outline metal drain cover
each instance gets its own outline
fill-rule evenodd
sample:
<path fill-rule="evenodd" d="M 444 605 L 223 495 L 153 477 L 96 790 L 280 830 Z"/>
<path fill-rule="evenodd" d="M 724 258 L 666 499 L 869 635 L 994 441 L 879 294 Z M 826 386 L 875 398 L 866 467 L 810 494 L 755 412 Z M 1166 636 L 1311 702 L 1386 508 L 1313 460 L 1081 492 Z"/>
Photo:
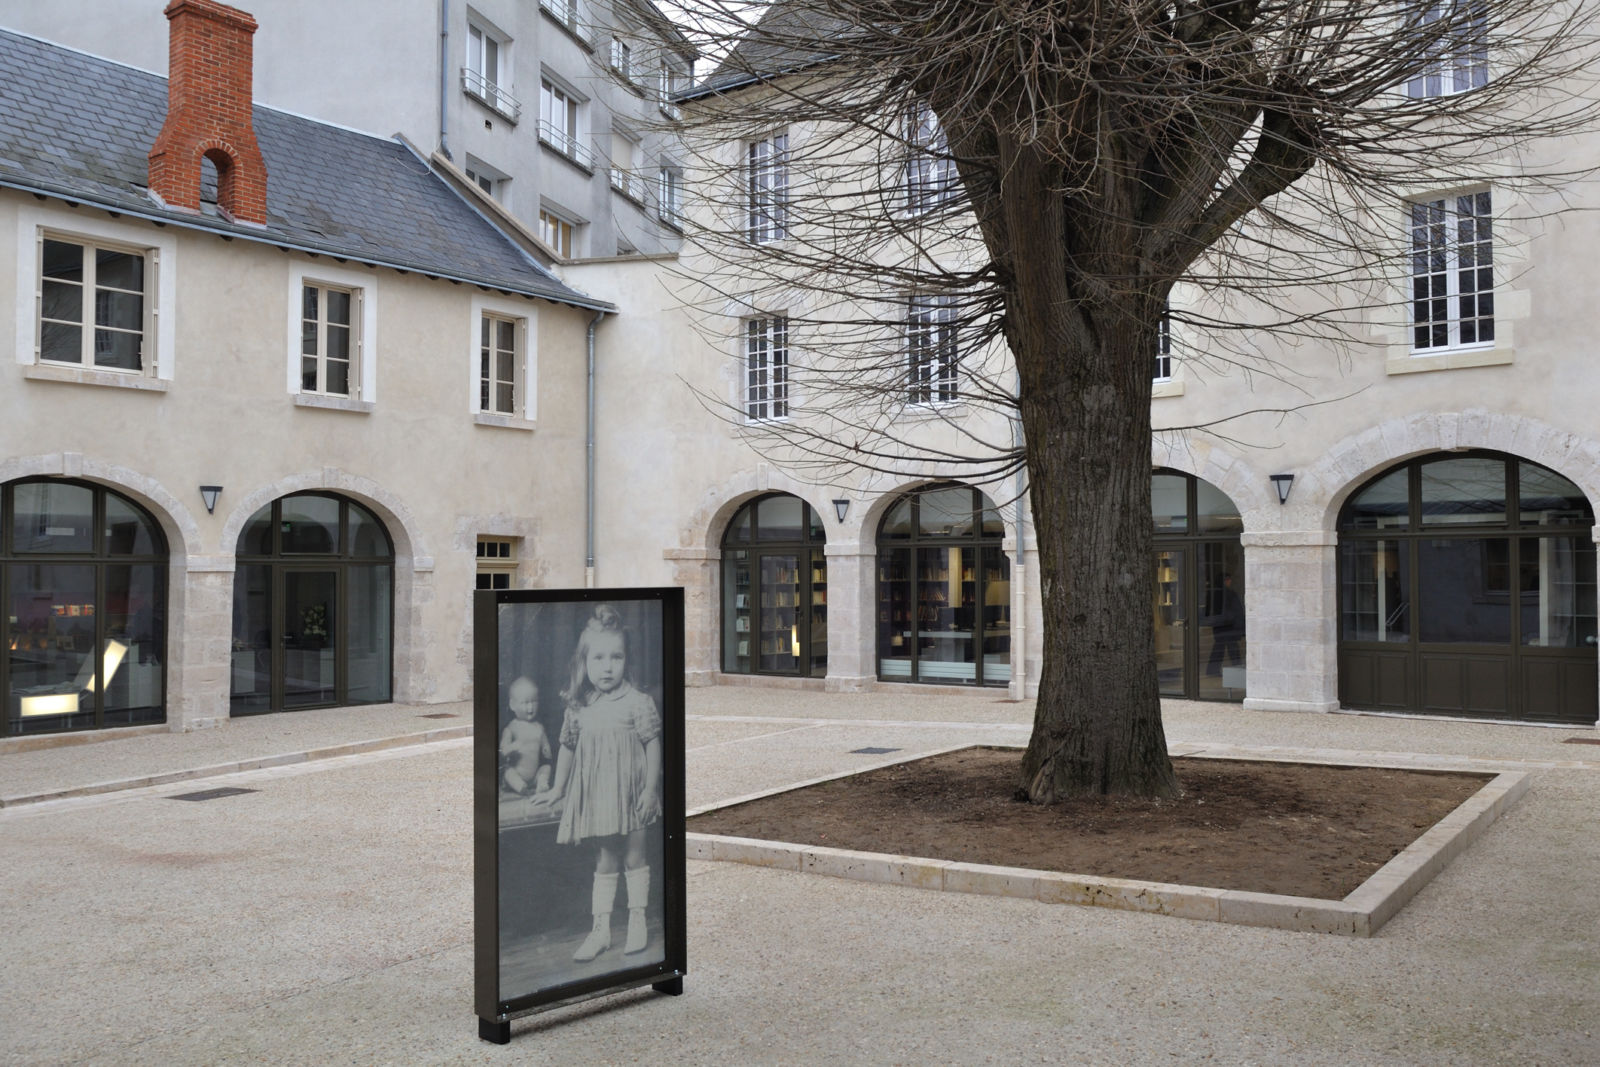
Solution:
<path fill-rule="evenodd" d="M 190 801 L 206 801 L 231 796 L 258 792 L 258 790 L 234 787 L 223 787 L 172 796 L 167 799 Z"/>
<path fill-rule="evenodd" d="M 861 748 L 855 750 L 851 750 L 851 754 L 886 754 L 901 750 L 899 748 L 870 746 Z"/>
<path fill-rule="evenodd" d="M 453 713 L 430 713 L 420 715 L 419 717 L 430 719 L 442 719 L 460 717 Z"/>
<path fill-rule="evenodd" d="M 1562 742 L 1569 744 L 1577 744 L 1600 745 L 1600 739 L 1584 738 L 1567 738 Z"/>

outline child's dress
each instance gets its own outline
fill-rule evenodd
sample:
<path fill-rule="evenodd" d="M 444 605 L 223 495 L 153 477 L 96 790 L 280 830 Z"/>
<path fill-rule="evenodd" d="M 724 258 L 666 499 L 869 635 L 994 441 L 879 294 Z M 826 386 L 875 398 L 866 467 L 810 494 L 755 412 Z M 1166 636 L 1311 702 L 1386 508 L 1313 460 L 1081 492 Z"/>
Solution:
<path fill-rule="evenodd" d="M 646 784 L 646 743 L 661 736 L 661 719 L 652 698 L 625 681 L 609 693 L 592 693 L 589 704 L 581 709 L 566 709 L 559 744 L 573 749 L 573 766 L 556 842 L 576 844 L 586 838 L 624 834 L 645 826 L 634 817 L 636 802 Z"/>

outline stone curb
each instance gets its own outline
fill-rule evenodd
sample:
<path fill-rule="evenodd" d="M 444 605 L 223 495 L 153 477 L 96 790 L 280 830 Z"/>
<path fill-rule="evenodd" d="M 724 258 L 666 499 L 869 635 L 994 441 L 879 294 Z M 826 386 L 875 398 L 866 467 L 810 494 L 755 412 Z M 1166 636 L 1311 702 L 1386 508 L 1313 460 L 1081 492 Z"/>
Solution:
<path fill-rule="evenodd" d="M 695 833 L 686 834 L 688 859 L 733 862 L 865 881 L 908 885 L 926 889 L 1034 899 L 1042 902 L 1101 907 L 1284 930 L 1370 938 L 1424 886 L 1529 789 L 1530 775 L 1519 772 L 1504 772 L 1495 777 L 1340 901 L 995 866 Z M 695 814 L 849 775 L 835 775 L 810 782 L 698 808 Z"/>
<path fill-rule="evenodd" d="M 450 740 L 472 736 L 473 727 L 469 724 L 441 728 L 415 733 L 383 737 L 264 757 L 254 757 L 213 765 L 116 780 L 28 795 L 0 797 L 0 810 L 35 803 L 90 796 L 262 769 Z"/>

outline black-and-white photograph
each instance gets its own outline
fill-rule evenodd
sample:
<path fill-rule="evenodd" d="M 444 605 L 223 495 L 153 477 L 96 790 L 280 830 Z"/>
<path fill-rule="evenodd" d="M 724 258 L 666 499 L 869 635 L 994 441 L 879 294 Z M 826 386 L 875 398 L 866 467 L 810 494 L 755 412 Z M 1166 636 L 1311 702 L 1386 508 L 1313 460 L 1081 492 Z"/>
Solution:
<path fill-rule="evenodd" d="M 496 737 L 498 973 L 499 1001 L 505 1003 L 590 983 L 611 974 L 664 964 L 668 957 L 664 790 L 666 768 L 663 711 L 668 696 L 664 644 L 663 599 L 587 599 L 497 603 Z"/>

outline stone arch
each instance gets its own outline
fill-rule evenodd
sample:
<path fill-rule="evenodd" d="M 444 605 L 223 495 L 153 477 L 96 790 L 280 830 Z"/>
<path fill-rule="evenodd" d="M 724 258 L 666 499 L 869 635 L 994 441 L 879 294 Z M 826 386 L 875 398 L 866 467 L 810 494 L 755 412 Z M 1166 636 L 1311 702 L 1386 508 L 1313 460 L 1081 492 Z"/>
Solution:
<path fill-rule="evenodd" d="M 170 563 L 180 570 L 192 561 L 198 563 L 204 551 L 202 535 L 193 513 L 159 481 L 123 466 L 68 451 L 0 459 L 0 483 L 31 477 L 75 478 L 99 483 L 124 495 L 142 505 L 159 524 L 167 540 Z"/>
<path fill-rule="evenodd" d="M 1214 486 L 1226 494 L 1239 510 L 1246 534 L 1279 526 L 1284 505 L 1280 505 L 1269 478 L 1245 460 L 1208 441 L 1174 440 L 1167 435 L 1158 434 L 1152 441 L 1153 468 L 1165 468 L 1191 475 Z"/>
<path fill-rule="evenodd" d="M 428 639 L 422 630 L 421 605 L 431 599 L 434 559 L 420 532 L 420 524 L 412 510 L 397 495 L 377 482 L 331 467 L 319 471 L 287 476 L 252 491 L 231 508 L 222 529 L 220 550 L 232 559 L 245 523 L 259 510 L 279 498 L 296 493 L 321 491 L 341 494 L 371 510 L 384 523 L 394 546 L 393 702 L 398 703 L 421 703 L 435 696 L 435 683 L 427 667 L 426 650 Z"/>
<path fill-rule="evenodd" d="M 1544 466 L 1572 480 L 1584 492 L 1592 507 L 1600 501 L 1600 444 L 1589 437 L 1527 416 L 1469 408 L 1463 412 L 1416 413 L 1391 419 L 1334 443 L 1318 460 L 1297 476 L 1294 493 L 1306 490 L 1308 498 L 1295 509 L 1305 516 L 1308 529 L 1334 530 L 1339 512 L 1351 493 L 1379 472 L 1422 454 L 1474 449 L 1503 452 Z"/>
<path fill-rule="evenodd" d="M 680 546 L 718 553 L 728 523 L 739 509 L 755 497 L 776 492 L 796 496 L 822 516 L 830 544 L 842 530 L 829 500 L 820 498 L 821 487 L 789 478 L 763 465 L 753 470 L 743 472 L 706 489 L 699 505 L 690 514 L 680 532 Z M 847 527 L 852 523 L 847 515 Z"/>

